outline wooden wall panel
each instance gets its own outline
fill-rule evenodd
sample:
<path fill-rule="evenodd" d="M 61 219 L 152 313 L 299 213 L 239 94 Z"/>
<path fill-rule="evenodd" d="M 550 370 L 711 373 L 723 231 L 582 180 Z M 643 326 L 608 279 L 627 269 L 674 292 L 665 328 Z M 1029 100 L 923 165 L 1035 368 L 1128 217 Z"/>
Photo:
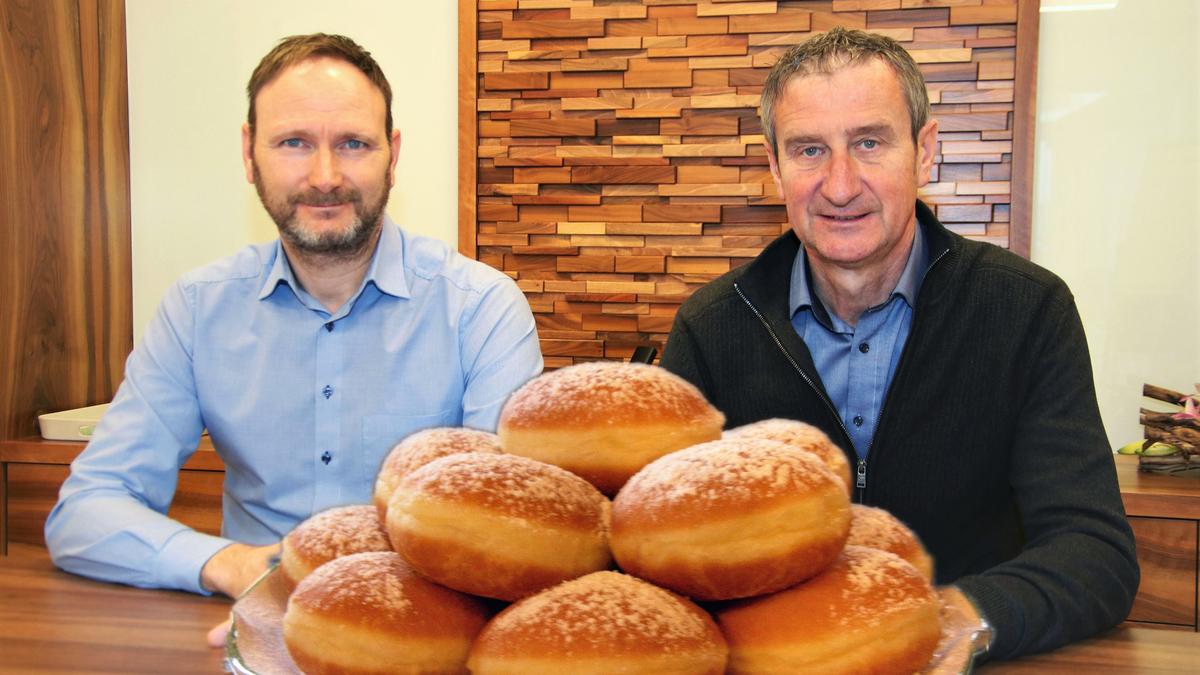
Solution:
<path fill-rule="evenodd" d="M 37 434 L 36 414 L 108 401 L 122 377 L 123 362 L 132 345 L 130 242 L 129 225 L 127 92 L 125 58 L 124 7 L 122 0 L 0 0 L 0 212 L 0 440 Z"/>
<path fill-rule="evenodd" d="M 786 213 L 770 179 L 757 110 L 763 81 L 771 65 L 788 47 L 834 26 L 860 28 L 894 37 L 908 49 L 923 70 L 941 133 L 934 180 L 920 195 L 952 230 L 1028 255 L 1038 0 L 780 0 L 776 1 L 460 0 L 460 22 L 474 22 L 476 41 L 462 46 L 476 66 L 459 92 L 469 88 L 477 103 L 462 119 L 464 132 L 477 128 L 468 156 L 459 155 L 463 172 L 477 176 L 468 199 L 478 202 L 469 224 L 477 257 L 515 277 L 535 310 L 548 368 L 599 358 L 625 359 L 637 344 L 663 344 L 676 308 L 694 289 L 748 260 L 787 228 Z"/>

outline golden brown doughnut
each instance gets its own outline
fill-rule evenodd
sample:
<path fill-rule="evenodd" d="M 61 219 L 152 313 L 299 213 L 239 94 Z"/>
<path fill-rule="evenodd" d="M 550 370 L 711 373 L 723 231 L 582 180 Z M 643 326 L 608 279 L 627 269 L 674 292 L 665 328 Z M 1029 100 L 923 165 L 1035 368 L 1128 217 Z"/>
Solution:
<path fill-rule="evenodd" d="M 932 560 L 915 534 L 905 524 L 885 510 L 854 503 L 851 507 L 851 526 L 847 544 L 874 548 L 894 553 L 914 566 L 928 581 L 932 582 L 934 565 Z"/>
<path fill-rule="evenodd" d="M 474 675 L 607 675 L 615 673 L 630 675 L 719 675 L 724 672 L 728 651 L 725 641 L 709 615 L 693 603 L 670 592 L 624 574 L 602 571 L 569 581 L 511 605 L 487 624 L 471 648 L 468 665 Z"/>
<path fill-rule="evenodd" d="M 492 433 L 468 428 L 438 427 L 419 431 L 404 438 L 391 449 L 380 467 L 374 488 L 373 501 L 381 520 L 386 518 L 387 502 L 399 481 L 407 474 L 433 460 L 447 455 L 464 452 L 503 453 L 498 435 Z"/>
<path fill-rule="evenodd" d="M 817 455 L 845 484 L 848 494 L 852 489 L 852 479 L 850 466 L 844 451 L 831 441 L 829 437 L 817 427 L 800 421 L 778 418 L 773 418 L 731 429 L 725 432 L 726 437 L 746 437 L 763 438 L 789 444 Z"/>
<path fill-rule="evenodd" d="M 604 361 L 573 365 L 544 374 L 526 383 L 510 396 L 500 415 L 498 434 L 506 451 L 559 466 L 582 476 L 607 495 L 615 495 L 628 478 L 651 461 L 669 452 L 720 437 L 724 418 L 692 384 L 662 368 L 645 364 Z"/>
<path fill-rule="evenodd" d="M 611 541 L 614 556 L 623 570 L 695 599 L 712 600 L 745 597 L 780 590 L 818 573 L 838 555 L 848 534 L 850 518 L 849 498 L 840 480 L 812 454 L 775 441 L 751 438 L 717 440 L 673 453 L 650 464 L 632 478 L 614 500 Z"/>
<path fill-rule="evenodd" d="M 342 675 L 397 673 L 466 673 L 465 662 L 471 642 L 488 619 L 488 611 L 483 601 L 436 585 L 420 577 L 394 552 L 352 554 L 327 563 L 305 578 L 290 596 L 283 619 L 283 639 L 294 662 L 307 675 L 337 674 Z"/>
<path fill-rule="evenodd" d="M 445 456 L 420 467 L 401 480 L 389 502 L 386 527 L 395 548 L 422 575 L 456 590 L 504 600 L 515 600 L 558 583 L 610 566 L 611 558 L 608 547 L 609 500 L 582 478 L 552 465 L 509 454 L 470 453 Z"/>
<path fill-rule="evenodd" d="M 838 559 L 821 574 L 806 582 L 773 594 L 734 602 L 715 609 L 715 616 L 730 646 L 729 673 L 779 674 L 808 673 L 835 675 L 844 673 L 907 674 L 920 671 L 928 665 L 940 638 L 939 600 L 930 585 L 911 564 L 888 552 L 848 545 Z"/>
<path fill-rule="evenodd" d="M 315 514 L 298 525 L 283 538 L 281 550 L 279 568 L 284 585 L 290 589 L 318 567 L 334 559 L 355 553 L 392 551 L 391 544 L 375 509 L 369 505 L 351 505 L 332 508 Z"/>

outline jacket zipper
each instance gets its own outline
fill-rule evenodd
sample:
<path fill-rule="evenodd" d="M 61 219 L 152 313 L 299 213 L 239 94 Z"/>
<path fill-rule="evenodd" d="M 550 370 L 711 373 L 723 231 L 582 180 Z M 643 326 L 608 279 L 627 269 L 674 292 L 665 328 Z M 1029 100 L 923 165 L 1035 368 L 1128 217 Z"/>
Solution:
<path fill-rule="evenodd" d="M 785 358 L 819 398 L 823 401 L 852 447 L 853 443 L 839 414 L 831 402 L 815 385 L 810 378 L 798 365 L 784 347 L 776 334 L 760 311 L 752 304 L 742 291 L 739 284 L 735 282 L 733 286 L 734 290 L 759 320 Z M 856 501 L 861 503 L 867 483 L 867 467 L 874 441 L 880 427 L 877 424 L 876 430 L 863 457 L 857 459 L 855 479 Z M 949 252 L 948 248 L 940 253 L 927 267 L 926 276 L 945 256 Z M 886 393 L 879 414 L 879 422 L 883 421 L 883 414 L 891 387 Z M 899 364 L 904 363 L 904 357 L 908 350 L 907 338 L 898 363 L 897 374 L 899 373 Z"/>
<path fill-rule="evenodd" d="M 883 416 L 890 393 L 891 388 L 895 383 L 896 378 L 894 376 L 893 380 L 881 403 L 878 419 L 875 431 L 862 458 L 858 462 L 855 486 L 858 490 L 858 496 L 860 503 L 866 486 L 867 472 L 867 461 L 870 457 L 870 453 L 874 445 L 874 440 L 878 435 L 884 416 Z M 926 268 L 925 277 L 942 260 L 949 251 L 948 247 L 940 253 Z M 904 358 L 909 349 L 907 335 L 904 343 L 895 375 L 899 375 L 901 365 L 905 362 Z M 915 318 L 915 305 L 914 307 L 914 320 Z M 920 292 L 918 291 L 918 302 Z M 910 328 L 909 335 L 912 332 Z"/>
<path fill-rule="evenodd" d="M 755 307 L 743 293 L 736 281 L 733 285 L 734 290 L 760 321 L 778 348 L 792 366 L 818 397 L 824 403 L 842 431 L 845 439 L 850 442 L 850 447 L 853 447 L 853 443 L 840 416 L 830 400 L 824 395 L 807 374 L 803 371 L 784 347 L 776 334 L 760 311 Z M 861 488 L 865 487 L 866 473 L 866 465 L 864 460 L 858 459 L 856 487 Z M 861 491 L 858 499 L 861 501 Z"/>

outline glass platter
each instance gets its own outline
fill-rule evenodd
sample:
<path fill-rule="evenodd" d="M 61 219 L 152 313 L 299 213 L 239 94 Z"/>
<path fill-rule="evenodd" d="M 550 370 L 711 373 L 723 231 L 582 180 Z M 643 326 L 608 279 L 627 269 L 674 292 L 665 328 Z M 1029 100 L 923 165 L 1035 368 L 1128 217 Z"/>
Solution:
<path fill-rule="evenodd" d="M 288 593 L 276 568 L 272 567 L 249 588 L 235 603 L 231 612 L 233 621 L 226 640 L 225 670 L 238 675 L 301 675 L 287 652 L 282 636 L 282 619 L 286 606 Z M 971 636 L 975 627 L 969 624 L 957 609 L 949 605 L 942 605 L 943 636 L 929 666 L 923 671 L 923 675 L 946 675 L 971 672 L 973 659 Z"/>

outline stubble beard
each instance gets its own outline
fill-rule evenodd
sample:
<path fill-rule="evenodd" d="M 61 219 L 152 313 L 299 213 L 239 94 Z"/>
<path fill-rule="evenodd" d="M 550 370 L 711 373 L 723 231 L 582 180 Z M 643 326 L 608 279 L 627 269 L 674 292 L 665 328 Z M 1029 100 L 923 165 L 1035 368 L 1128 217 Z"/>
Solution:
<path fill-rule="evenodd" d="M 255 188 L 262 204 L 276 225 L 282 238 L 293 252 L 312 258 L 330 261 L 351 259 L 360 256 L 373 242 L 380 229 L 390 190 L 386 174 L 382 178 L 383 192 L 373 204 L 365 202 L 360 191 L 351 187 L 341 187 L 327 193 L 312 189 L 287 194 L 284 199 L 267 193 L 257 163 L 252 161 Z M 317 231 L 304 225 L 297 214 L 299 205 L 328 206 L 344 203 L 352 204 L 354 217 L 348 227 L 338 230 Z"/>

